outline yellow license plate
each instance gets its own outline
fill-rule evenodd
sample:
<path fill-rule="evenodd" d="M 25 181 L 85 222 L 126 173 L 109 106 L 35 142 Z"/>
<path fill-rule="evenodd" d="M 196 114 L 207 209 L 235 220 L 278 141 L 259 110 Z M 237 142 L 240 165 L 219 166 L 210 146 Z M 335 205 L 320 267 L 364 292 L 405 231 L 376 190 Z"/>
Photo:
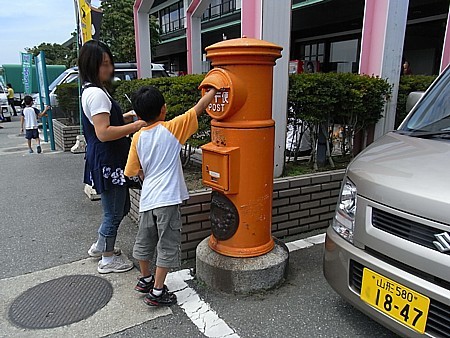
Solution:
<path fill-rule="evenodd" d="M 421 333 L 424 333 L 426 325 L 430 300 L 429 298 L 418 293 L 398 283 L 367 268 L 364 267 L 360 298 L 365 302 L 400 322 Z"/>

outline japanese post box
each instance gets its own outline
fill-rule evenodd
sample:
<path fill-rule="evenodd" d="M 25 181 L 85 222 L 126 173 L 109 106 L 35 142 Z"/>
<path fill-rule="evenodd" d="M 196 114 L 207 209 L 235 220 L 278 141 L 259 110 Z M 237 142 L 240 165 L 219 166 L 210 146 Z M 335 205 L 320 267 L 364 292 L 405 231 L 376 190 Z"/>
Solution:
<path fill-rule="evenodd" d="M 281 57 L 281 47 L 265 41 L 245 38 L 224 41 L 205 48 L 214 68 L 206 76 L 200 85 L 203 93 L 210 87 L 219 89 L 206 111 L 212 117 L 211 128 L 211 142 L 202 147 L 202 175 L 204 184 L 213 189 L 210 215 L 212 234 L 209 241 L 210 248 L 223 255 L 234 257 L 255 257 L 266 253 L 273 249 L 274 243 L 271 233 L 274 153 L 274 122 L 272 118 L 272 102 L 273 68 L 276 59 Z"/>

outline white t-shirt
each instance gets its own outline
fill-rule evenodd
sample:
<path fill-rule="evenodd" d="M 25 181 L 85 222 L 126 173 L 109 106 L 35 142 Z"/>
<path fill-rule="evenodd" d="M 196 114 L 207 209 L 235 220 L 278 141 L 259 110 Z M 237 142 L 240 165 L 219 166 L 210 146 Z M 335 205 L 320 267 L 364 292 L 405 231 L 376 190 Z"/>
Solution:
<path fill-rule="evenodd" d="M 180 153 L 182 146 L 190 136 L 194 134 L 198 127 L 197 114 L 193 108 L 187 112 L 167 122 L 160 122 L 142 129 L 134 134 L 127 163 L 124 174 L 129 177 L 136 176 L 142 167 L 145 177 L 141 193 L 140 202 L 140 212 L 143 212 L 165 206 L 176 205 L 189 198 L 189 196 L 184 179 L 180 157 Z"/>
<path fill-rule="evenodd" d="M 83 111 L 86 116 L 93 125 L 92 116 L 102 113 L 106 113 L 110 114 L 112 104 L 110 100 L 109 95 L 106 91 L 100 88 L 96 87 L 89 87 L 84 89 L 81 100 L 82 104 Z"/>
<path fill-rule="evenodd" d="M 28 107 L 24 108 L 22 113 L 24 118 L 24 125 L 25 129 L 38 129 L 37 115 L 35 109 L 31 107 Z"/>

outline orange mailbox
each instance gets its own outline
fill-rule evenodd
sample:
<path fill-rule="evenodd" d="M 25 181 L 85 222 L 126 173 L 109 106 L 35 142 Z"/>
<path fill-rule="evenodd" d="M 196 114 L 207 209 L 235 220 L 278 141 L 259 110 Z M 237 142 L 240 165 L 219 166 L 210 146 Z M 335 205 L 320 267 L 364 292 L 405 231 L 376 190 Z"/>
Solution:
<path fill-rule="evenodd" d="M 209 241 L 210 248 L 223 255 L 234 257 L 255 257 L 273 250 L 274 243 L 271 233 L 274 155 L 274 122 L 272 118 L 272 102 L 273 68 L 276 59 L 281 57 L 281 47 L 265 41 L 245 37 L 221 42 L 205 48 L 214 68 L 208 73 L 200 86 L 204 94 L 207 87 L 220 89 L 207 109 L 208 114 L 213 118 L 211 125 L 211 142 L 202 147 L 203 157 L 202 171 L 203 183 L 213 189 L 210 215 L 212 234 Z"/>

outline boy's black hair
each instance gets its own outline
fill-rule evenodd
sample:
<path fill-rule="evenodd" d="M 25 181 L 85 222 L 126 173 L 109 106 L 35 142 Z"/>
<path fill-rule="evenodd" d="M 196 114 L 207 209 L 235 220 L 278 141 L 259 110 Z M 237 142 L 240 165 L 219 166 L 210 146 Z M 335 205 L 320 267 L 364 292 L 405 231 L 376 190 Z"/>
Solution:
<path fill-rule="evenodd" d="M 132 106 L 134 111 L 140 118 L 146 122 L 150 122 L 155 120 L 160 114 L 161 110 L 165 103 L 164 97 L 158 89 L 152 86 L 143 86 L 137 91 L 132 95 Z"/>
<path fill-rule="evenodd" d="M 106 53 L 109 57 L 114 68 L 114 63 L 113 56 L 108 46 L 104 43 L 100 41 L 96 40 L 90 40 L 84 44 L 80 50 L 79 54 L 78 63 L 79 72 L 82 83 L 86 82 L 90 82 L 96 86 L 101 87 L 105 85 L 101 82 L 99 78 L 99 69 L 102 64 L 103 60 L 103 54 Z"/>
<path fill-rule="evenodd" d="M 11 83 L 7 83 L 7 87 L 12 88 L 12 87 Z"/>
<path fill-rule="evenodd" d="M 25 105 L 29 106 L 30 105 L 32 104 L 33 100 L 34 99 L 30 96 L 28 95 L 24 97 L 24 101 Z"/>

